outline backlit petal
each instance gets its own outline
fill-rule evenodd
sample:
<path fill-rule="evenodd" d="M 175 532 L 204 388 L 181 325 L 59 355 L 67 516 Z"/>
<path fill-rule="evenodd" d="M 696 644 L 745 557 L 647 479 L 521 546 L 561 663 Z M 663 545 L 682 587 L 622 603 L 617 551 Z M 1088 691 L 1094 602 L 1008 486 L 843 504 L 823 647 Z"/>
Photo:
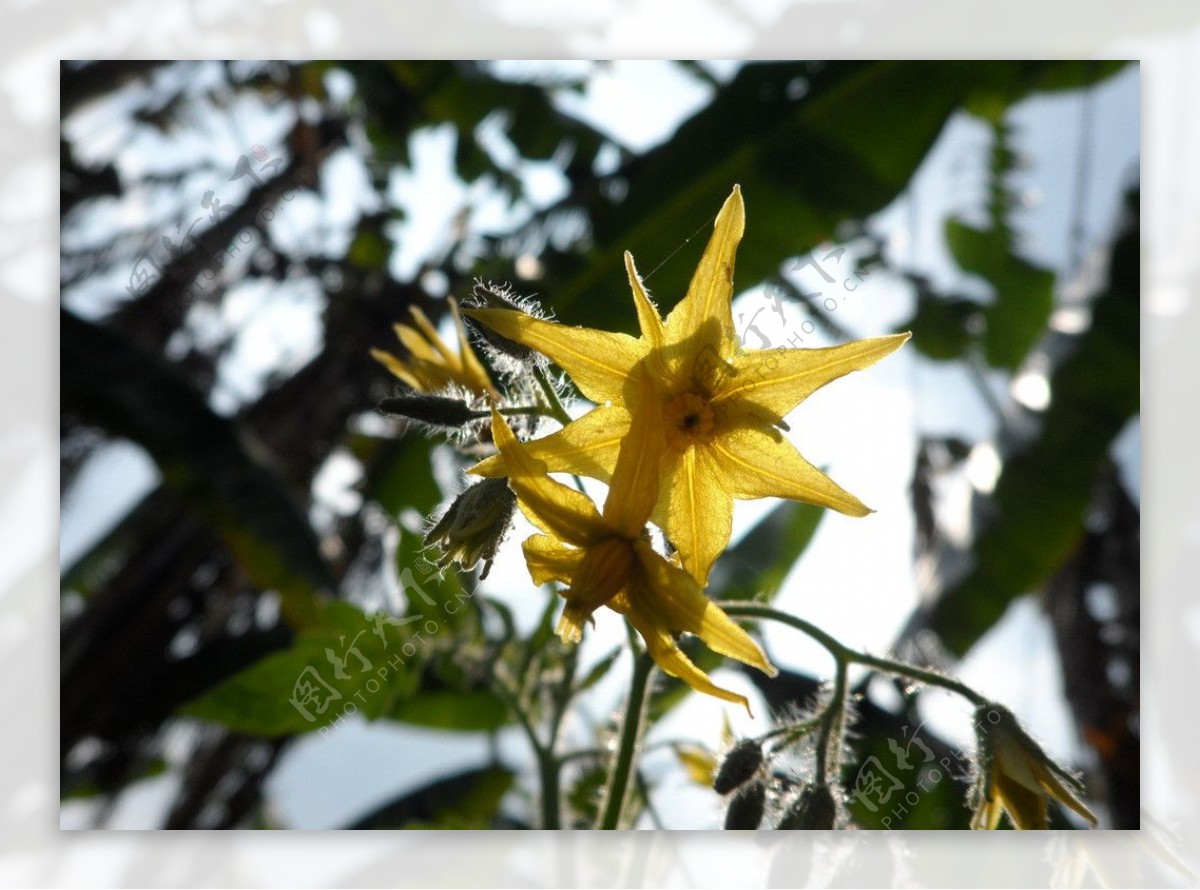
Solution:
<path fill-rule="evenodd" d="M 731 357 L 738 343 L 734 328 L 731 308 L 735 254 L 744 232 L 745 214 L 740 188 L 735 186 L 716 217 L 714 230 L 684 298 L 673 309 L 665 323 L 668 347 L 694 357 L 707 350 L 714 350 L 722 358 Z"/>
<path fill-rule="evenodd" d="M 678 550 L 684 567 L 701 586 L 705 586 L 712 566 L 729 541 L 732 527 L 733 494 L 722 486 L 722 478 L 713 453 L 707 445 L 696 445 L 670 455 L 663 463 L 662 492 L 654 517 L 670 541 Z"/>
<path fill-rule="evenodd" d="M 395 376 L 414 389 L 421 389 L 422 385 L 412 373 L 404 362 L 395 356 L 380 349 L 371 349 L 370 353 L 373 358 L 385 366 Z"/>
<path fill-rule="evenodd" d="M 465 381 L 470 381 L 470 387 L 476 391 L 489 393 L 498 396 L 487 371 L 478 358 L 468 339 L 457 301 L 450 298 L 450 309 L 453 317 L 457 335 L 462 372 Z"/>
<path fill-rule="evenodd" d="M 547 356 L 567 373 L 587 398 L 599 404 L 610 401 L 621 404 L 626 381 L 634 366 L 646 356 L 647 348 L 643 342 L 628 335 L 565 325 L 534 318 L 522 312 L 503 309 L 472 308 L 464 311 L 465 315 L 487 326 L 502 336 L 531 348 Z"/>
<path fill-rule="evenodd" d="M 710 446 L 715 455 L 721 485 L 738 499 L 781 497 L 830 508 L 851 516 L 862 517 L 873 511 L 802 457 L 791 443 L 778 432 L 743 427 L 723 431 L 713 437 Z"/>
<path fill-rule="evenodd" d="M 644 640 L 649 653 L 659 668 L 669 675 L 678 678 L 697 691 L 744 706 L 749 713 L 749 701 L 743 696 L 718 686 L 684 654 L 675 641 L 670 631 L 656 623 L 652 615 L 642 610 L 634 602 L 627 612 L 627 618 Z"/>
<path fill-rule="evenodd" d="M 910 333 L 860 340 L 833 347 L 817 349 L 799 349 L 783 348 L 750 351 L 733 357 L 731 362 L 734 373 L 723 380 L 720 391 L 714 394 L 713 407 L 718 416 L 728 417 L 751 416 L 773 422 L 782 418 L 813 392 L 845 374 L 868 367 L 895 351 L 909 339 Z"/>
<path fill-rule="evenodd" d="M 640 609 L 654 613 L 656 622 L 673 630 L 691 633 L 701 638 L 713 651 L 757 668 L 770 676 L 775 676 L 779 671 L 770 663 L 757 643 L 718 606 L 707 597 L 689 574 L 671 564 L 652 549 L 648 543 L 639 540 L 634 549 L 641 581 L 634 588 L 630 599 Z"/>
<path fill-rule="evenodd" d="M 660 348 L 664 342 L 665 334 L 662 320 L 657 309 L 651 301 L 645 289 L 641 278 L 638 273 L 631 253 L 625 251 L 624 258 L 627 274 L 633 295 L 642 337 L 652 349 Z"/>
<path fill-rule="evenodd" d="M 535 584 L 542 585 L 555 581 L 567 584 L 577 571 L 584 556 L 584 550 L 566 545 L 556 539 L 546 535 L 533 535 L 523 543 L 522 548 L 530 575 Z"/>
<path fill-rule="evenodd" d="M 532 458 L 543 461 L 551 472 L 574 473 L 607 482 L 611 478 L 617 459 L 621 440 L 629 432 L 630 416 L 626 408 L 615 406 L 599 406 L 552 434 L 523 444 L 524 451 Z M 484 460 L 467 470 L 473 475 L 492 477 L 508 475 L 505 458 L 498 454 Z"/>
<path fill-rule="evenodd" d="M 665 441 L 662 423 L 662 401 L 650 376 L 639 368 L 636 373 L 638 392 L 636 403 L 632 407 L 631 421 L 628 432 L 621 441 L 619 452 L 603 512 L 604 517 L 612 529 L 625 538 L 632 540 L 640 535 L 659 498 L 660 463 Z"/>
<path fill-rule="evenodd" d="M 441 339 L 436 329 L 422 310 L 416 306 L 411 306 L 409 310 L 417 329 L 428 343 L 437 353 L 445 365 L 455 368 L 458 364 L 457 358 Z"/>
<path fill-rule="evenodd" d="M 545 463 L 527 455 L 501 414 L 493 408 L 492 417 L 492 430 L 495 443 L 505 457 L 509 473 L 509 485 L 517 496 L 519 506 L 530 521 L 549 534 L 567 542 L 583 546 L 608 535 L 608 530 L 592 502 L 586 495 L 553 480 L 547 474 Z"/>

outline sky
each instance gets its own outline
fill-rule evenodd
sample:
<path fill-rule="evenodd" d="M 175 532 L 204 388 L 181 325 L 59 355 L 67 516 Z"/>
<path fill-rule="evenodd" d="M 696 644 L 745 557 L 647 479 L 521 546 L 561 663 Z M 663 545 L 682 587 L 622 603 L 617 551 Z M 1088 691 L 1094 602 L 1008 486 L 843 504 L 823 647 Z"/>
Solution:
<path fill-rule="evenodd" d="M 918 433 L 959 433 L 972 440 L 988 432 L 993 420 L 968 380 L 905 349 L 865 372 L 849 376 L 813 395 L 790 418 L 792 440 L 803 454 L 878 511 L 865 520 L 829 513 L 777 597 L 777 605 L 814 621 L 849 644 L 884 652 L 917 602 L 912 569 L 912 522 L 907 490 Z M 1031 162 L 1018 178 L 1029 206 L 1017 219 L 1027 257 L 1065 271 L 1070 259 L 1069 227 L 1080 119 L 1087 112 L 1093 120 L 1085 246 L 1104 244 L 1115 222 L 1117 183 L 1126 180 L 1138 157 L 1138 76 L 1133 67 L 1099 89 L 1088 112 L 1076 96 L 1056 96 L 1029 100 L 1014 111 L 1018 143 Z M 334 827 L 404 790 L 450 770 L 477 764 L 487 756 L 483 740 L 388 724 L 353 723 L 323 737 L 312 735 L 293 745 L 269 783 L 275 813 L 296 828 Z M 977 214 L 982 202 L 986 127 L 964 116 L 951 122 L 906 193 L 873 220 L 895 257 L 944 281 L 957 275 L 939 234 L 945 216 Z M 1077 753 L 1047 624 L 1033 601 L 1018 602 L 959 667 L 962 679 L 1013 708 L 1051 752 L 1071 759 Z M 583 95 L 564 95 L 563 108 L 592 122 L 626 146 L 642 151 L 662 140 L 706 101 L 707 87 L 664 62 L 616 62 L 593 77 Z M 224 412 L 257 395 L 267 369 L 300 366 L 319 347 L 318 298 L 301 294 L 286 300 L 246 287 L 233 293 L 215 326 L 239 329 L 239 343 L 224 366 L 213 406 Z M 456 209 L 470 204 L 480 225 L 506 226 L 504 206 L 494 195 L 458 182 L 451 173 L 449 132 L 433 130 L 414 141 L 412 171 L 397 171 L 387 198 L 410 209 L 391 266 L 397 277 L 411 276 L 425 252 L 440 248 Z M 61 553 L 65 566 L 158 481 L 152 462 L 136 446 L 118 443 L 93 458 L 62 505 Z M 717 748 L 726 717 L 738 732 L 762 732 L 765 710 L 742 675 L 722 670 L 713 679 L 752 696 L 758 720 L 723 702 L 696 694 L 655 729 L 654 739 L 692 738 Z M 835 319 L 857 337 L 886 333 L 911 313 L 911 299 L 903 285 L 873 279 L 838 305 Z M 649 768 L 671 776 L 656 800 L 671 827 L 715 827 L 720 817 L 712 794 L 684 784 L 667 754 L 650 756 Z M 488 591 L 510 602 L 525 619 L 540 610 L 540 593 L 533 590 L 514 543 L 497 562 Z M 767 647 L 778 666 L 829 675 L 825 653 L 794 632 L 770 626 L 765 629 Z M 349 155 L 333 163 L 323 190 L 338 197 L 337 218 L 351 221 L 366 202 L 362 170 Z M 174 791 L 170 776 L 142 784 L 116 815 L 115 826 L 146 824 Z M 767 303 L 761 291 L 749 291 L 735 303 L 735 318 L 754 319 L 768 338 L 784 340 L 804 319 L 791 304 L 782 321 L 770 311 L 753 314 Z M 580 739 L 622 699 L 628 666 L 623 663 L 599 686 L 573 728 Z M 932 729 L 960 745 L 970 744 L 962 703 L 935 694 L 924 710 Z M 529 164 L 521 172 L 534 204 L 550 203 L 565 186 L 548 164 Z M 597 658 L 624 638 L 619 619 L 610 613 L 584 642 L 584 660 Z M 354 474 L 325 473 L 315 495 L 335 505 Z M 770 504 L 738 503 L 734 537 L 745 532 Z M 281 131 L 286 123 L 240 111 L 245 132 Z M 320 205 L 290 207 L 280 224 L 302 231 Z M 1140 456 L 1136 431 L 1124 438 L 1119 452 L 1133 476 Z M 529 762 L 518 738 L 504 740 L 504 751 L 518 763 Z M 754 196 L 747 193 L 747 239 L 754 238 Z M 970 481 L 957 479 L 958 502 L 964 509 Z M 815 271 L 807 270 L 797 283 L 819 286 Z M 519 72 L 526 63 L 509 63 L 500 70 Z M 730 63 L 714 66 L 724 76 L 735 68 Z M 657 261 L 639 258 L 639 265 L 653 269 Z M 76 817 L 64 807 L 64 826 Z"/>

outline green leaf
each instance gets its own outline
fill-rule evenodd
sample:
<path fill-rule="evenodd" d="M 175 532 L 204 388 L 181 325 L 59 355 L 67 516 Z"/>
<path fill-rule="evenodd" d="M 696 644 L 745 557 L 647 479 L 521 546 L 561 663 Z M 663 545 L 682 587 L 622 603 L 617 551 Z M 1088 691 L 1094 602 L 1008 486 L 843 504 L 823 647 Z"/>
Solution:
<path fill-rule="evenodd" d="M 344 602 L 323 603 L 316 624 L 301 632 L 287 650 L 267 656 L 184 706 L 181 713 L 220 724 L 235 731 L 271 737 L 322 729 L 338 719 L 359 714 L 370 720 L 389 712 L 395 699 L 413 693 L 420 663 L 420 648 L 413 638 L 413 628 L 419 628 L 420 621 L 390 619 L 386 616 L 367 616 L 356 607 Z"/>
<path fill-rule="evenodd" d="M 1112 442 L 1139 409 L 1140 353 L 1140 256 L 1135 201 L 1129 225 L 1114 245 L 1107 290 L 1095 298 L 1091 327 L 1080 336 L 1073 352 L 1055 368 L 1050 379 L 1052 399 L 1039 435 L 1012 454 L 1003 455 L 1003 469 L 985 510 L 992 518 L 975 540 L 973 567 L 928 608 L 916 616 L 911 627 L 934 629 L 952 652 L 961 655 L 998 620 L 1013 600 L 1040 587 L 1071 554 L 1084 533 L 1084 523 L 1097 481 L 1108 464 Z"/>
<path fill-rule="evenodd" d="M 912 334 L 912 346 L 925 356 L 936 361 L 951 361 L 963 358 L 973 339 L 969 326 L 972 318 L 981 312 L 979 305 L 971 300 L 942 297 L 922 289 L 918 294 L 917 310 L 913 318 L 896 330 L 909 330 Z"/>
<path fill-rule="evenodd" d="M 733 547 L 726 551 L 714 567 L 709 584 L 710 595 L 718 599 L 742 600 L 759 599 L 766 601 L 772 599 L 788 574 L 808 545 L 826 511 L 813 505 L 792 501 L 782 501 Z"/>
<path fill-rule="evenodd" d="M 596 685 L 604 677 L 626 649 L 623 644 L 612 649 L 593 666 L 577 685 L 575 689 L 576 694 L 586 691 Z"/>
<path fill-rule="evenodd" d="M 500 766 L 468 770 L 436 781 L 380 807 L 347 827 L 358 830 L 385 829 L 481 829 L 492 828 L 501 801 L 513 784 L 514 774 Z"/>
<path fill-rule="evenodd" d="M 985 356 L 992 366 L 1014 371 L 1044 332 L 1053 307 L 1054 272 L 1031 264 L 1010 251 L 1010 234 L 1004 229 L 979 230 L 956 220 L 948 220 L 946 226 L 946 238 L 952 255 L 963 271 L 981 277 L 994 287 L 994 301 L 983 309 L 986 325 L 983 341 Z"/>
<path fill-rule="evenodd" d="M 511 716 L 507 705 L 497 694 L 485 688 L 466 690 L 420 691 L 412 697 L 399 701 L 388 717 L 398 721 L 438 729 L 465 732 L 491 732 L 511 722 Z"/>
<path fill-rule="evenodd" d="M 858 221 L 886 207 L 902 192 L 952 115 L 980 90 L 998 94 L 1005 106 L 1054 78 L 1056 62 L 1029 66 L 1006 62 L 883 62 L 749 63 L 698 112 L 682 123 L 670 139 L 642 155 L 620 172 L 623 200 L 611 200 L 602 189 L 581 195 L 592 228 L 584 253 L 542 253 L 547 273 L 540 289 L 553 295 L 553 306 L 567 322 L 633 331 L 635 318 L 620 256 L 630 249 L 664 311 L 682 297 L 711 228 L 712 219 L 735 183 L 741 183 L 747 210 L 747 232 L 737 257 L 736 284 L 742 290 L 778 274 L 781 261 L 805 254 L 836 235 L 841 224 Z M 800 99 L 790 87 L 799 82 L 807 88 Z M 543 214 L 548 221 L 564 209 L 561 205 Z M 496 269 L 497 278 L 512 274 Z"/>

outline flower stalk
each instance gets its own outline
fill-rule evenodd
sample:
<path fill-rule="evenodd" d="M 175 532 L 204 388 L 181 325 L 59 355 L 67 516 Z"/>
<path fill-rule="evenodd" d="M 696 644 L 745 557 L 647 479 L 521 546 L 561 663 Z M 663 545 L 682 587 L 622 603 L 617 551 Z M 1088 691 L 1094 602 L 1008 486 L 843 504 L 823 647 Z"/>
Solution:
<path fill-rule="evenodd" d="M 629 696 L 621 729 L 615 758 L 606 789 L 597 828 L 604 830 L 619 829 L 634 771 L 634 763 L 639 745 L 642 725 L 648 699 L 647 692 L 649 681 L 655 663 L 646 651 L 641 651 L 635 658 Z"/>

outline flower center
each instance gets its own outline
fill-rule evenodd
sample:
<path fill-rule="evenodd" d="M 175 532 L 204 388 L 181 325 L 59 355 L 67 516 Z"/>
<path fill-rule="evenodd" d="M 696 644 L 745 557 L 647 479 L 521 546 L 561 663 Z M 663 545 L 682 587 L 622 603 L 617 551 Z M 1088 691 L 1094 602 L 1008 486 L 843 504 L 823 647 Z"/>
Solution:
<path fill-rule="evenodd" d="M 670 446 L 682 449 L 708 438 L 714 427 L 713 412 L 706 398 L 694 392 L 689 391 L 678 395 L 664 405 L 663 419 L 667 441 Z"/>

